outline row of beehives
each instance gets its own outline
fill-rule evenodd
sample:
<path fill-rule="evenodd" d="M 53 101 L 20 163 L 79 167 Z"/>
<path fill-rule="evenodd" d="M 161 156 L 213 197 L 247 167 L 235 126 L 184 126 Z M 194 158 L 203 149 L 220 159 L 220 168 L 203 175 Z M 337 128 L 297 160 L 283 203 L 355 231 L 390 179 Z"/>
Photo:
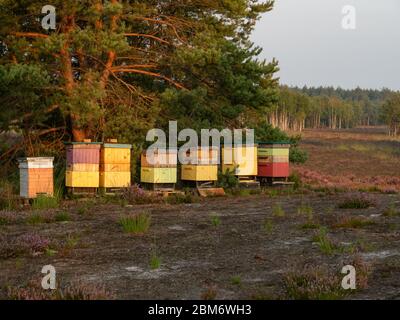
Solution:
<path fill-rule="evenodd" d="M 67 159 L 66 186 L 70 188 L 123 188 L 131 185 L 131 144 L 79 142 L 67 144 Z M 222 164 L 221 168 L 223 172 L 232 171 L 237 177 L 284 178 L 289 177 L 289 144 L 283 143 L 261 143 L 257 146 L 246 146 L 235 148 L 222 148 L 221 156 Z M 21 197 L 32 198 L 39 194 L 53 194 L 53 158 L 28 158 L 20 161 L 21 179 Z M 173 184 L 177 182 L 177 151 L 166 150 L 156 153 L 150 160 L 145 151 L 141 156 L 141 182 L 151 184 Z M 218 180 L 218 163 L 210 160 L 218 159 L 220 149 L 214 148 L 199 148 L 195 155 L 196 163 L 189 163 L 181 166 L 181 180 L 200 182 L 208 181 L 212 182 Z M 225 156 L 230 153 L 230 162 Z"/>

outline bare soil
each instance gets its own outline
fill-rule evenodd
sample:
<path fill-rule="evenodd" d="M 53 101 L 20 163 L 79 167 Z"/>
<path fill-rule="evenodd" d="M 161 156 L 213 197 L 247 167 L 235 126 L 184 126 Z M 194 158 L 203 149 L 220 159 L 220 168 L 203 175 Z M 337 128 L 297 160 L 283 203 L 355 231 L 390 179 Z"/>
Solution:
<path fill-rule="evenodd" d="M 374 193 L 367 196 L 373 198 L 375 205 L 368 209 L 338 209 L 338 205 L 348 194 L 330 194 L 309 192 L 304 194 L 293 194 L 286 196 L 255 195 L 251 196 L 207 199 L 197 203 L 177 205 L 163 205 L 122 206 L 117 204 L 74 201 L 65 202 L 62 209 L 48 211 L 50 216 L 61 210 L 69 212 L 71 221 L 44 223 L 33 225 L 23 223 L 0 226 L 0 235 L 15 238 L 22 234 L 32 232 L 48 238 L 52 241 L 60 243 L 72 238 L 77 240 L 75 244 L 52 255 L 44 254 L 34 256 L 27 254 L 10 258 L 0 258 L 0 298 L 7 298 L 7 287 L 23 286 L 33 279 L 40 279 L 42 266 L 50 264 L 56 268 L 58 281 L 62 286 L 77 280 L 92 284 L 102 284 L 119 299 L 272 299 L 287 298 L 284 283 L 285 276 L 291 272 L 306 269 L 310 270 L 323 266 L 337 273 L 357 255 L 372 268 L 367 288 L 355 292 L 347 299 L 400 299 L 400 216 L 383 216 L 389 205 L 400 210 L 400 195 Z M 352 249 L 330 254 L 323 253 L 313 239 L 317 231 L 301 228 L 310 219 L 298 213 L 299 206 L 309 205 L 313 211 L 313 220 L 328 228 L 328 236 L 341 246 Z M 143 235 L 125 234 L 117 221 L 122 214 L 144 212 L 151 212 L 152 222 L 149 231 Z M 355 229 L 333 227 L 344 215 L 348 217 L 364 217 L 373 223 Z M 150 266 L 150 258 L 154 254 L 161 259 L 161 268 L 154 270 Z M 279 205 L 286 215 L 280 217 L 273 215 Z M 219 226 L 212 225 L 213 216 L 218 216 L 221 222 Z M 264 228 L 265 220 L 269 221 L 269 228 Z"/>

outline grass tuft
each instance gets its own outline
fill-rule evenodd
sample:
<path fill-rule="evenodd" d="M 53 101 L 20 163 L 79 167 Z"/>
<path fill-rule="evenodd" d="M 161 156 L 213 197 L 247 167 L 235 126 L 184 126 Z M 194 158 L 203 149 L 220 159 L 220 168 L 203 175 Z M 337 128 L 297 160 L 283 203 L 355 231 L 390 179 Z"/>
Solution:
<path fill-rule="evenodd" d="M 147 212 L 142 212 L 142 213 L 124 216 L 120 218 L 118 222 L 119 224 L 126 233 L 137 234 L 143 234 L 147 232 L 150 226 L 151 222 L 151 215 Z"/>

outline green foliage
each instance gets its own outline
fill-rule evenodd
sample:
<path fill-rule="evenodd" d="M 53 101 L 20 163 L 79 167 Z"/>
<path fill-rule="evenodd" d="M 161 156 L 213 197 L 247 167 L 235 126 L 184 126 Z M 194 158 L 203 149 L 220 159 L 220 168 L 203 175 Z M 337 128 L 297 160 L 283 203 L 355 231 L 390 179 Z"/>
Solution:
<path fill-rule="evenodd" d="M 272 213 L 274 217 L 285 217 L 286 213 L 280 204 L 275 204 L 272 209 L 273 212 Z"/>
<path fill-rule="evenodd" d="M 43 210 L 48 209 L 57 208 L 59 204 L 58 200 L 56 197 L 52 197 L 43 195 L 39 195 L 38 197 L 33 200 L 32 207 L 35 210 Z"/>
<path fill-rule="evenodd" d="M 137 234 L 142 234 L 147 232 L 150 226 L 151 222 L 151 217 L 149 213 L 145 212 L 142 213 L 126 216 L 121 217 L 118 222 L 121 227 L 123 228 L 124 232 L 128 233 Z"/>
<path fill-rule="evenodd" d="M 214 214 L 212 214 L 211 217 L 211 223 L 214 227 L 218 227 L 221 223 L 221 221 L 220 217 Z"/>
<path fill-rule="evenodd" d="M 230 170 L 228 169 L 224 172 L 219 171 L 218 174 L 218 186 L 224 188 L 229 189 L 233 189 L 231 190 L 237 189 L 237 188 L 239 184 L 239 180 L 235 174 L 235 170 Z"/>
<path fill-rule="evenodd" d="M 153 253 L 150 259 L 150 268 L 153 270 L 159 269 L 161 265 L 161 260 L 157 255 L 156 253 Z"/>
<path fill-rule="evenodd" d="M 59 222 L 65 222 L 70 220 L 70 214 L 69 216 L 68 212 L 64 211 L 62 211 L 58 212 L 55 216 L 55 220 Z"/>
<path fill-rule="evenodd" d="M 304 150 L 302 150 L 297 147 L 291 147 L 290 150 L 290 156 L 289 158 L 291 163 L 300 164 L 304 164 L 308 159 L 308 153 Z"/>

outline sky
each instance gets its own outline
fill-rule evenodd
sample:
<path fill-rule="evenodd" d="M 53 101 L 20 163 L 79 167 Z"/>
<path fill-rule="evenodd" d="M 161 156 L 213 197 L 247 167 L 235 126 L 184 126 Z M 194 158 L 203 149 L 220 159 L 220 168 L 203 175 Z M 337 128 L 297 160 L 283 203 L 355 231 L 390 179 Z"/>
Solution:
<path fill-rule="evenodd" d="M 263 15 L 252 36 L 252 40 L 264 50 L 260 57 L 269 60 L 275 57 L 279 62 L 280 71 L 277 76 L 281 78 L 281 83 L 293 86 L 332 86 L 346 88 L 353 88 L 357 87 L 379 89 L 384 87 L 396 90 L 400 90 L 400 0 L 276 0 L 274 10 Z M 342 12 L 345 5 L 353 6 L 355 10 L 355 29 L 344 29 L 342 23 L 344 19 L 350 17 Z"/>

